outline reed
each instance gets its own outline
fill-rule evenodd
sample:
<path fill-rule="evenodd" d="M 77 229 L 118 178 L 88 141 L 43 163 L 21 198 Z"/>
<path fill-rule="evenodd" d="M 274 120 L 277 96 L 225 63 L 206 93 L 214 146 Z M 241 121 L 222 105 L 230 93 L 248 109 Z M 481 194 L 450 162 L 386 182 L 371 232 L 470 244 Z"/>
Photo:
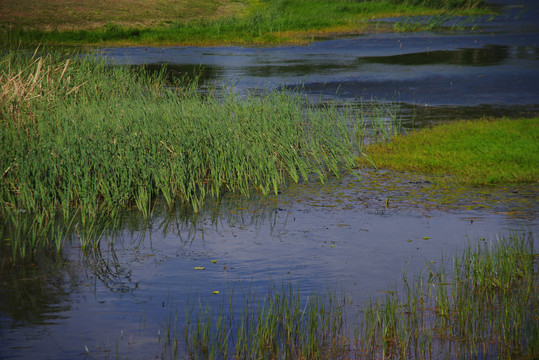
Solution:
<path fill-rule="evenodd" d="M 479 7 L 484 6 L 485 2 L 482 0 L 392 0 L 390 1 L 397 4 L 401 4 L 409 6 L 422 6 L 436 8 L 475 8 Z"/>
<path fill-rule="evenodd" d="M 437 266 L 429 261 L 426 274 L 418 276 L 410 283 L 405 271 L 400 288 L 387 292 L 385 299 L 370 301 L 359 315 L 351 316 L 346 300 L 334 293 L 324 296 L 312 294 L 303 300 L 291 286 L 284 286 L 278 292 L 274 285 L 262 300 L 249 292 L 245 297 L 244 310 L 239 312 L 231 306 L 220 306 L 215 314 L 211 312 L 211 307 L 192 308 L 185 327 L 186 353 L 192 359 L 264 358 L 283 359 L 298 358 L 321 359 L 386 359 L 478 358 L 485 357 L 533 359 L 539 355 L 538 327 L 536 314 L 539 301 L 537 289 L 537 268 L 533 234 L 513 233 L 490 242 L 483 241 L 470 245 L 460 254 L 455 255 L 451 268 L 444 262 Z"/>
<path fill-rule="evenodd" d="M 162 74 L 153 78 L 126 68 L 108 66 L 100 59 L 86 59 L 58 54 L 26 56 L 9 52 L 0 62 L 0 127 L 0 167 L 2 174 L 0 181 L 0 214 L 3 220 L 18 214 L 40 217 L 40 221 L 52 220 L 59 215 L 66 224 L 76 215 L 78 227 L 90 229 L 98 217 L 113 217 L 127 207 L 136 207 L 149 218 L 153 202 L 162 197 L 171 208 L 177 203 L 188 204 L 197 212 L 208 196 L 217 198 L 227 191 L 249 196 L 253 189 L 263 194 L 276 193 L 289 182 L 298 182 L 315 176 L 323 182 L 330 173 L 337 176 L 354 166 L 355 136 L 349 129 L 354 127 L 349 117 L 331 106 L 315 107 L 298 94 L 273 92 L 262 97 L 248 96 L 242 99 L 231 92 L 203 95 L 190 84 L 172 89 L 164 86 Z"/>
<path fill-rule="evenodd" d="M 239 313 L 240 320 L 233 321 L 228 313 L 235 309 L 221 305 L 216 314 L 212 313 L 211 306 L 199 306 L 194 314 L 191 307 L 185 326 L 186 348 L 189 358 L 196 359 L 222 359 L 233 358 L 252 359 L 256 358 L 289 359 L 303 358 L 314 359 L 326 358 L 331 354 L 344 354 L 348 352 L 345 342 L 341 341 L 344 334 L 344 321 L 343 304 L 334 302 L 338 298 L 331 292 L 328 297 L 313 294 L 304 301 L 300 298 L 298 291 L 289 284 L 278 289 L 273 285 L 263 299 L 249 292 L 245 296 L 245 309 Z"/>

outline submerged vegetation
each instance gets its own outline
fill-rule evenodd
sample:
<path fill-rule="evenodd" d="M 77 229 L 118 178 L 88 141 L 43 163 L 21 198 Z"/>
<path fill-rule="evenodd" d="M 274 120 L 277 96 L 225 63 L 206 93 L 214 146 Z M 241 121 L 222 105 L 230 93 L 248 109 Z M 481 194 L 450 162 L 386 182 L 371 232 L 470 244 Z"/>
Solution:
<path fill-rule="evenodd" d="M 380 142 L 366 146 L 364 150 L 370 161 L 361 158 L 360 163 L 370 167 L 372 161 L 378 167 L 390 168 L 401 171 L 411 171 L 437 175 L 450 175 L 459 182 L 472 185 L 485 185 L 507 183 L 537 182 L 539 178 L 539 118 L 521 119 L 506 119 L 486 119 L 470 121 L 453 122 L 395 137 L 389 142 Z"/>
<path fill-rule="evenodd" d="M 208 1 L 192 0 L 187 3 L 166 0 L 159 6 L 148 8 L 148 4 L 140 2 L 133 4 L 124 0 L 108 3 L 92 1 L 80 4 L 67 0 L 57 3 L 24 0 L 1 5 L 0 11 L 5 28 L 0 30 L 0 41 L 15 44 L 98 44 L 127 45 L 142 44 L 165 45 L 254 44 L 304 43 L 312 41 L 313 37 L 364 32 L 368 29 L 372 31 L 384 31 L 382 27 L 378 28 L 372 19 L 398 16 L 450 14 L 455 15 L 466 15 L 484 13 L 484 0 L 453 0 L 449 1 L 427 0 L 382 0 L 358 1 L 340 0 L 336 1 L 318 0 L 266 0 Z"/>
<path fill-rule="evenodd" d="M 455 255 L 452 267 L 427 262 L 425 275 L 420 275 L 410 282 L 404 272 L 402 288 L 388 291 L 385 300 L 373 300 L 355 317 L 350 312 L 350 303 L 332 293 L 327 296 L 313 295 L 304 300 L 289 286 L 279 291 L 274 288 L 261 300 L 252 294 L 246 296 L 245 309 L 238 312 L 224 303 L 215 313 L 201 306 L 190 309 L 185 329 L 186 351 L 191 359 L 261 358 L 284 359 L 300 358 L 317 359 L 386 359 L 479 358 L 509 358 L 533 359 L 539 355 L 539 330 L 537 318 L 538 292 L 536 256 L 532 234 L 513 234 L 494 241 L 471 245 L 460 255 Z M 178 357 L 177 331 L 173 339 Z"/>

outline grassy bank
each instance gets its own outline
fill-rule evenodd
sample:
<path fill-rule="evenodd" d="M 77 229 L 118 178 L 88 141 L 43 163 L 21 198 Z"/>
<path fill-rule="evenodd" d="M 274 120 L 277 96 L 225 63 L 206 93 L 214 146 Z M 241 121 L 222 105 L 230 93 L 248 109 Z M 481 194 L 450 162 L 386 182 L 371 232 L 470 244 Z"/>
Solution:
<path fill-rule="evenodd" d="M 93 0 L 80 4 L 70 0 L 63 0 L 54 2 L 22 0 L 15 2 L 3 2 L 0 6 L 0 19 L 4 25 L 0 32 L 0 43 L 80 45 L 85 44 L 108 45 L 186 45 L 306 43 L 316 37 L 337 34 L 360 33 L 366 31 L 384 31 L 370 21 L 376 18 L 400 16 L 449 14 L 460 15 L 485 13 L 482 0 L 458 0 L 448 1 L 426 0 L 330 1 L 324 0 L 216 0 L 210 1 L 192 0 L 188 1 L 164 0 L 154 7 L 143 1 L 128 1 L 104 2 Z"/>
<path fill-rule="evenodd" d="M 475 185 L 483 185 L 507 183 L 537 182 L 539 178 L 539 118 L 530 119 L 487 119 L 455 122 L 398 136 L 387 142 L 379 142 L 365 147 L 364 151 L 368 158 L 378 167 L 404 171 L 420 172 L 437 176 L 450 175 L 450 179 L 466 184 Z M 359 161 L 362 166 L 373 165 L 366 159 L 362 157 Z"/>
<path fill-rule="evenodd" d="M 81 60 L 71 56 L 53 55 L 35 57 L 13 53 L 2 57 L 0 68 L 0 217 L 13 223 L 10 227 L 19 228 L 20 216 L 38 216 L 40 224 L 53 219 L 59 213 L 66 222 L 76 213 L 82 226 L 90 226 L 101 212 L 112 216 L 125 207 L 136 206 L 147 215 L 155 198 L 163 198 L 170 208 L 178 203 L 187 204 L 196 212 L 207 196 L 218 197 L 225 191 L 247 195 L 255 189 L 264 194 L 277 191 L 288 182 L 316 176 L 323 181 L 328 173 L 338 174 L 354 165 L 354 136 L 345 120 L 347 116 L 333 107 L 314 108 L 299 95 L 275 92 L 261 97 L 240 98 L 234 95 L 201 95 L 193 84 L 181 85 L 173 89 L 166 87 L 161 79 L 120 67 L 109 67 L 95 59 Z M 35 224 L 27 227 L 35 230 Z"/>
<path fill-rule="evenodd" d="M 405 273 L 402 287 L 388 292 L 385 300 L 374 300 L 356 316 L 351 315 L 345 299 L 332 294 L 326 296 L 312 295 L 303 300 L 290 286 L 279 290 L 271 289 L 264 299 L 258 299 L 252 294 L 247 294 L 245 310 L 235 317 L 228 303 L 212 312 L 211 308 L 198 307 L 192 309 L 185 328 L 186 345 L 189 358 L 196 359 L 261 358 L 284 359 L 386 359 L 476 358 L 533 359 L 539 355 L 539 331 L 537 319 L 538 292 L 536 255 L 531 234 L 514 234 L 495 241 L 470 246 L 460 255 L 454 256 L 452 265 L 427 263 L 425 276 L 420 275 L 410 282 Z M 178 357 L 178 338 L 173 336 L 176 352 Z"/>

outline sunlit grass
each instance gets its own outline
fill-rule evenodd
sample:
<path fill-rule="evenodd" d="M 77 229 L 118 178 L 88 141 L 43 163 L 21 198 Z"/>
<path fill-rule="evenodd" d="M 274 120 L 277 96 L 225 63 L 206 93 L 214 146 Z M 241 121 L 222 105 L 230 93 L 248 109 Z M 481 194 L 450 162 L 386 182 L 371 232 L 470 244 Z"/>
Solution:
<path fill-rule="evenodd" d="M 450 175 L 459 182 L 472 185 L 482 185 L 506 183 L 535 182 L 539 181 L 539 118 L 529 119 L 486 119 L 471 121 L 454 122 L 395 137 L 392 141 L 369 145 L 364 150 L 368 157 L 377 167 L 394 169 L 401 171 L 413 171 L 438 175 Z M 366 166 L 371 165 L 361 157 L 360 163 Z"/>
<path fill-rule="evenodd" d="M 418 15 L 467 15 L 484 13 L 482 1 L 393 1 L 389 0 L 377 1 L 276 0 L 266 1 L 230 1 L 212 2 L 206 5 L 194 0 L 192 4 L 171 4 L 170 11 L 157 10 L 152 6 L 144 16 L 144 3 L 133 4 L 133 11 L 117 11 L 122 7 L 128 7 L 124 0 L 115 5 L 109 5 L 98 11 L 84 11 L 85 6 L 72 6 L 72 12 L 65 12 L 65 7 L 57 10 L 64 13 L 63 17 L 45 15 L 56 11 L 34 12 L 30 6 L 22 7 L 30 16 L 12 17 L 5 20 L 6 28 L 0 32 L 0 41 L 13 44 L 57 44 L 70 45 L 77 44 L 118 45 L 150 44 L 159 45 L 263 44 L 308 43 L 316 37 L 337 34 L 361 33 L 368 29 L 372 31 L 383 31 L 383 27 L 378 28 L 371 20 L 377 18 Z M 46 9 L 54 5 L 40 3 Z M 193 16 L 185 16 L 192 11 Z"/>

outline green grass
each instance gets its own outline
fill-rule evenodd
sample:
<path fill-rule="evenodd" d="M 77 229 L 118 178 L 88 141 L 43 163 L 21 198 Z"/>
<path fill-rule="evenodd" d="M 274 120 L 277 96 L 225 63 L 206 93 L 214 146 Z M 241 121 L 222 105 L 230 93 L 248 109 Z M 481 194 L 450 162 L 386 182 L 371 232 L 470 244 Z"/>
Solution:
<path fill-rule="evenodd" d="M 464 184 L 481 185 L 512 183 L 537 182 L 539 178 L 539 117 L 529 119 L 489 119 L 454 122 L 395 137 L 389 142 L 380 142 L 366 146 L 363 151 L 377 167 L 394 169 L 400 171 L 412 171 L 435 175 L 449 175 L 455 180 Z M 363 167 L 372 165 L 364 157 L 358 160 Z"/>
<path fill-rule="evenodd" d="M 317 177 L 322 181 L 330 174 L 338 175 L 354 166 L 354 134 L 349 131 L 348 116 L 335 106 L 313 107 L 301 95 L 273 92 L 261 97 L 240 98 L 234 95 L 201 95 L 192 83 L 173 89 L 165 87 L 163 81 L 122 67 L 110 67 L 95 59 L 77 59 L 72 56 L 52 55 L 41 57 L 11 53 L 3 57 L 0 63 L 0 217 L 19 231 L 23 216 L 33 218 L 26 228 L 34 232 L 60 215 L 68 224 L 75 215 L 83 228 L 92 228 L 101 215 L 114 216 L 127 207 L 136 207 L 149 217 L 152 203 L 159 198 L 172 208 L 178 203 L 187 204 L 197 212 L 207 196 L 218 197 L 226 191 L 248 196 L 252 190 L 264 194 L 275 193 L 288 182 Z M 12 249 L 31 242 L 22 236 L 12 236 L 13 241 L 23 241 Z"/>
<path fill-rule="evenodd" d="M 244 310 L 237 313 L 231 301 L 217 307 L 190 307 L 185 328 L 186 350 L 189 359 L 263 358 L 282 359 L 300 358 L 317 359 L 390 359 L 473 358 L 491 357 L 505 359 L 535 359 L 539 354 L 539 330 L 537 319 L 538 292 L 536 255 L 534 251 L 532 234 L 510 234 L 490 242 L 482 240 L 475 245 L 469 245 L 463 253 L 454 257 L 452 267 L 448 269 L 442 260 L 441 264 L 426 263 L 426 275 L 418 275 L 411 283 L 404 273 L 402 287 L 388 292 L 384 300 L 373 300 L 353 317 L 346 300 L 331 293 L 325 296 L 315 294 L 303 299 L 290 287 L 283 287 L 279 292 L 274 286 L 262 300 L 252 294 L 246 294 Z M 179 343 L 177 330 L 169 329 L 173 336 L 176 349 Z"/>
<path fill-rule="evenodd" d="M 223 1 L 224 4 L 204 7 L 195 1 L 193 5 L 197 9 L 196 16 L 188 17 L 181 15 L 185 12 L 178 10 L 175 18 L 165 13 L 152 14 L 153 19 L 141 23 L 135 19 L 145 19 L 144 15 L 133 17 L 112 16 L 108 22 L 104 24 L 104 14 L 117 12 L 115 7 L 103 9 L 100 16 L 90 16 L 87 22 L 65 20 L 70 26 L 58 22 L 57 18 L 51 19 L 49 24 L 37 15 L 33 19 L 22 22 L 6 19 L 6 29 L 0 32 L 0 43 L 33 45 L 38 44 L 75 45 L 87 44 L 102 45 L 131 45 L 140 44 L 165 45 L 264 44 L 302 43 L 311 42 L 315 37 L 339 34 L 360 33 L 366 31 L 383 31 L 383 27 L 376 29 L 376 25 L 368 21 L 377 18 L 399 16 L 448 14 L 453 15 L 467 15 L 484 13 L 483 1 L 398 1 L 392 0 L 369 1 L 285 0 L 277 0 L 257 1 L 253 0 L 243 2 Z M 76 13 L 64 15 L 68 18 L 82 16 Z M 139 5 L 134 11 L 138 14 L 141 10 Z M 88 24 L 83 27 L 76 23 Z M 231 9 L 223 12 L 222 8 Z M 160 22 L 158 16 L 163 16 Z"/>
<path fill-rule="evenodd" d="M 233 311 L 232 306 L 219 305 L 217 309 L 200 305 L 189 308 L 184 332 L 187 352 L 189 359 L 304 359 L 315 359 L 326 358 L 341 351 L 340 335 L 344 333 L 344 304 L 332 302 L 338 297 L 330 293 L 327 301 L 320 295 L 309 296 L 305 302 L 300 297 L 298 292 L 289 285 L 284 285 L 279 289 L 273 286 L 262 300 L 253 294 L 246 294 L 245 299 L 245 307 L 236 323 L 229 311 Z"/>

